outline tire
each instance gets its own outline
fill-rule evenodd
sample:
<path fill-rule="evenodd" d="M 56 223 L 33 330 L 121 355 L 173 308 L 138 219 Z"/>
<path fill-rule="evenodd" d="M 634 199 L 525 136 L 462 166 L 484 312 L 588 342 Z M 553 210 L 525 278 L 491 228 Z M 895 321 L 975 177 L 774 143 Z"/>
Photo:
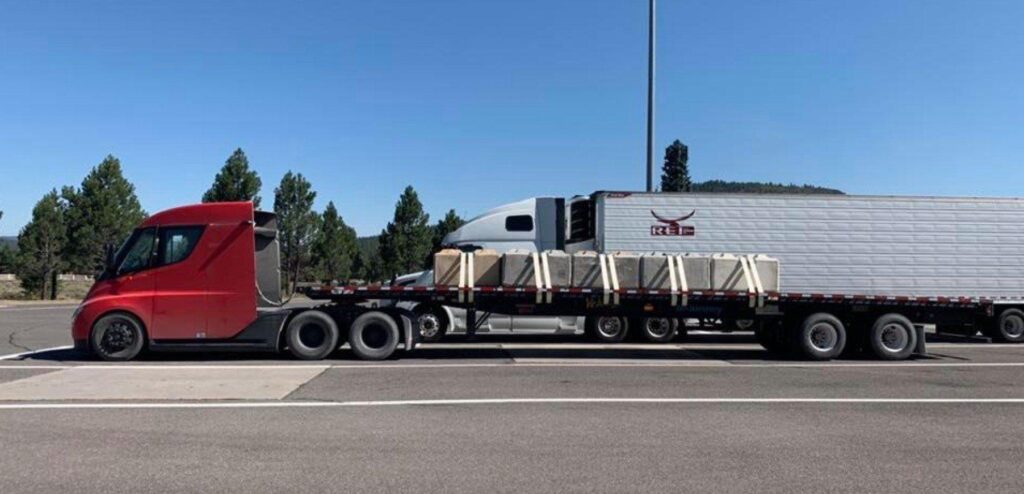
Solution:
<path fill-rule="evenodd" d="M 339 330 L 335 321 L 327 314 L 318 310 L 309 310 L 298 314 L 290 321 L 286 329 L 286 341 L 290 353 L 297 358 L 304 360 L 320 360 L 334 352 L 339 346 Z"/>
<path fill-rule="evenodd" d="M 417 317 L 415 323 L 421 342 L 437 342 L 448 332 L 448 319 L 442 308 L 438 307 L 429 307 L 422 310 L 416 310 Z"/>
<path fill-rule="evenodd" d="M 890 313 L 880 316 L 873 325 L 868 335 L 868 346 L 872 354 L 876 357 L 883 360 L 905 360 L 912 355 L 917 345 L 917 333 L 911 321 L 901 314 Z"/>
<path fill-rule="evenodd" d="M 146 333 L 140 321 L 135 317 L 129 314 L 121 312 L 104 315 L 94 323 L 90 338 L 91 348 L 98 357 L 106 361 L 127 361 L 136 358 L 145 347 Z"/>
<path fill-rule="evenodd" d="M 845 347 L 846 343 L 846 330 L 841 321 L 833 315 L 826 313 L 815 313 L 804 318 L 796 335 L 794 343 L 794 348 L 801 357 L 817 361 L 830 360 L 840 355 Z"/>
<path fill-rule="evenodd" d="M 994 338 L 1000 341 L 1014 343 L 1024 342 L 1024 311 L 1017 309 L 1007 309 L 1001 313 L 996 322 L 995 331 L 992 332 Z"/>
<path fill-rule="evenodd" d="M 664 343 L 671 342 L 677 334 L 678 320 L 674 318 L 666 317 L 648 317 L 640 319 L 641 328 L 641 332 L 646 340 L 657 343 Z"/>
<path fill-rule="evenodd" d="M 377 311 L 371 311 L 361 315 L 354 320 L 349 331 L 349 343 L 356 356 L 364 360 L 382 360 L 391 356 L 398 346 L 400 335 L 398 326 L 394 319 L 385 313 Z"/>
<path fill-rule="evenodd" d="M 587 319 L 589 327 L 589 333 L 595 340 L 603 342 L 620 342 L 624 340 L 628 333 L 629 326 L 628 319 L 624 317 L 610 316 L 595 316 Z"/>

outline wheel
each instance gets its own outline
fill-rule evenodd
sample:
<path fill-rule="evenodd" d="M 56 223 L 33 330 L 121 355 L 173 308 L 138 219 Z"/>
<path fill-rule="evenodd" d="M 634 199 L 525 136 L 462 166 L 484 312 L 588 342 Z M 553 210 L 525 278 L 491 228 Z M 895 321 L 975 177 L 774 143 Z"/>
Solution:
<path fill-rule="evenodd" d="M 641 326 L 643 336 L 650 342 L 664 343 L 672 341 L 676 334 L 678 324 L 678 320 L 674 318 L 662 317 L 648 317 L 642 319 Z"/>
<path fill-rule="evenodd" d="M 794 348 L 801 356 L 813 360 L 830 360 L 841 354 L 846 344 L 846 334 L 845 327 L 839 319 L 829 313 L 816 313 L 808 316 L 804 319 L 796 336 Z"/>
<path fill-rule="evenodd" d="M 996 322 L 996 331 L 993 332 L 993 337 L 1001 341 L 1016 343 L 1024 342 L 1024 311 L 1017 309 L 1007 309 L 1002 312 Z"/>
<path fill-rule="evenodd" d="M 427 308 L 422 311 L 417 311 L 416 327 L 420 336 L 420 341 L 425 342 L 435 342 L 440 340 L 448 330 L 448 320 L 442 308 L 437 307 L 435 308 Z"/>
<path fill-rule="evenodd" d="M 140 321 L 132 315 L 118 312 L 106 315 L 97 320 L 94 325 L 91 336 L 91 345 L 93 350 L 102 360 L 111 361 L 125 361 L 133 359 L 145 348 L 146 334 Z"/>
<path fill-rule="evenodd" d="M 354 353 L 360 358 L 366 360 L 382 360 L 391 356 L 396 349 L 399 342 L 400 335 L 398 326 L 394 319 L 385 313 L 377 311 L 371 311 L 361 315 L 354 320 L 349 331 L 349 342 Z"/>
<path fill-rule="evenodd" d="M 868 341 L 872 354 L 881 360 L 904 360 L 911 356 L 917 344 L 917 333 L 911 321 L 901 314 L 892 313 L 881 316 L 874 323 L 868 335 Z"/>
<path fill-rule="evenodd" d="M 604 342 L 620 342 L 625 339 L 628 332 L 628 321 L 625 317 L 607 316 L 598 316 L 587 320 L 591 324 L 590 333 L 596 340 Z"/>
<path fill-rule="evenodd" d="M 339 347 L 339 330 L 335 321 L 327 314 L 318 310 L 309 310 L 298 314 L 290 321 L 286 329 L 286 340 L 290 353 L 297 358 L 305 360 L 319 360 L 325 358 Z"/>

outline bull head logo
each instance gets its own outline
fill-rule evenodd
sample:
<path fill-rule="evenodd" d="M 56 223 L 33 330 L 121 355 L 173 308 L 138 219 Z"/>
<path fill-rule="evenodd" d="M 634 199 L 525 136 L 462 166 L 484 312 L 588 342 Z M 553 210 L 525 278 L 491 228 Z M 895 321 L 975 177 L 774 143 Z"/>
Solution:
<path fill-rule="evenodd" d="M 666 218 L 659 215 L 651 209 L 651 214 L 660 224 L 651 226 L 651 236 L 695 236 L 695 227 L 680 225 L 680 222 L 687 220 L 695 215 L 695 209 L 690 213 L 677 218 Z"/>

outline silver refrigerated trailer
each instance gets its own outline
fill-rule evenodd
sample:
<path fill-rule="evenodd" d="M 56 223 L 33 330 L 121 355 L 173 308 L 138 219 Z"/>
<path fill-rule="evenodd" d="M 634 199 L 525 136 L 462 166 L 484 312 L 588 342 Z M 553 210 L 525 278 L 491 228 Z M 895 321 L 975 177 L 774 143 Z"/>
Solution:
<path fill-rule="evenodd" d="M 1011 198 L 675 193 L 597 192 L 568 199 L 544 197 L 503 205 L 473 219 L 447 237 L 444 243 L 467 249 L 481 247 L 505 251 L 511 248 L 562 249 L 567 251 L 704 253 L 761 253 L 781 261 L 780 300 L 869 301 L 873 304 L 914 302 L 899 312 L 916 324 L 935 324 L 939 331 L 967 335 L 982 333 L 998 341 L 1024 342 L 1024 200 Z M 851 332 L 859 338 L 878 305 L 839 305 L 828 312 L 851 323 Z M 760 327 L 757 335 L 766 342 L 792 328 Z M 810 306 L 790 306 L 788 319 L 796 318 Z M 739 315 L 729 310 L 717 314 L 723 321 L 735 321 Z M 970 304 L 948 304 L 968 300 Z"/>

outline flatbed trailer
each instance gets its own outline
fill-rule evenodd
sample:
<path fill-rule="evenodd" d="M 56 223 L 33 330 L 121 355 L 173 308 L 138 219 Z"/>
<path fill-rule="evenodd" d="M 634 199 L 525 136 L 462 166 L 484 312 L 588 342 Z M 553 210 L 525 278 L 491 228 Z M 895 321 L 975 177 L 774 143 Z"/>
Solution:
<path fill-rule="evenodd" d="M 627 289 L 610 290 L 578 288 L 414 286 L 323 286 L 309 288 L 304 292 L 312 299 L 327 302 L 316 309 L 333 315 L 335 319 L 352 320 L 350 316 L 339 318 L 339 314 L 355 311 L 361 314 L 375 311 L 364 306 L 371 300 L 410 301 L 420 306 L 441 305 L 465 308 L 469 320 L 467 336 L 472 337 L 479 322 L 490 313 L 529 315 L 569 315 L 588 316 L 588 330 L 597 330 L 610 320 L 622 324 L 669 319 L 673 321 L 688 318 L 729 318 L 753 320 L 758 341 L 769 350 L 808 359 L 823 360 L 834 358 L 844 351 L 862 351 L 881 359 L 899 360 L 926 353 L 924 324 L 947 325 L 984 325 L 1000 313 L 1019 319 L 1019 308 L 1024 301 L 975 298 L 880 296 L 849 294 L 815 294 L 744 291 L 686 291 Z M 407 324 L 404 349 L 414 349 L 418 340 L 414 324 Z"/>

